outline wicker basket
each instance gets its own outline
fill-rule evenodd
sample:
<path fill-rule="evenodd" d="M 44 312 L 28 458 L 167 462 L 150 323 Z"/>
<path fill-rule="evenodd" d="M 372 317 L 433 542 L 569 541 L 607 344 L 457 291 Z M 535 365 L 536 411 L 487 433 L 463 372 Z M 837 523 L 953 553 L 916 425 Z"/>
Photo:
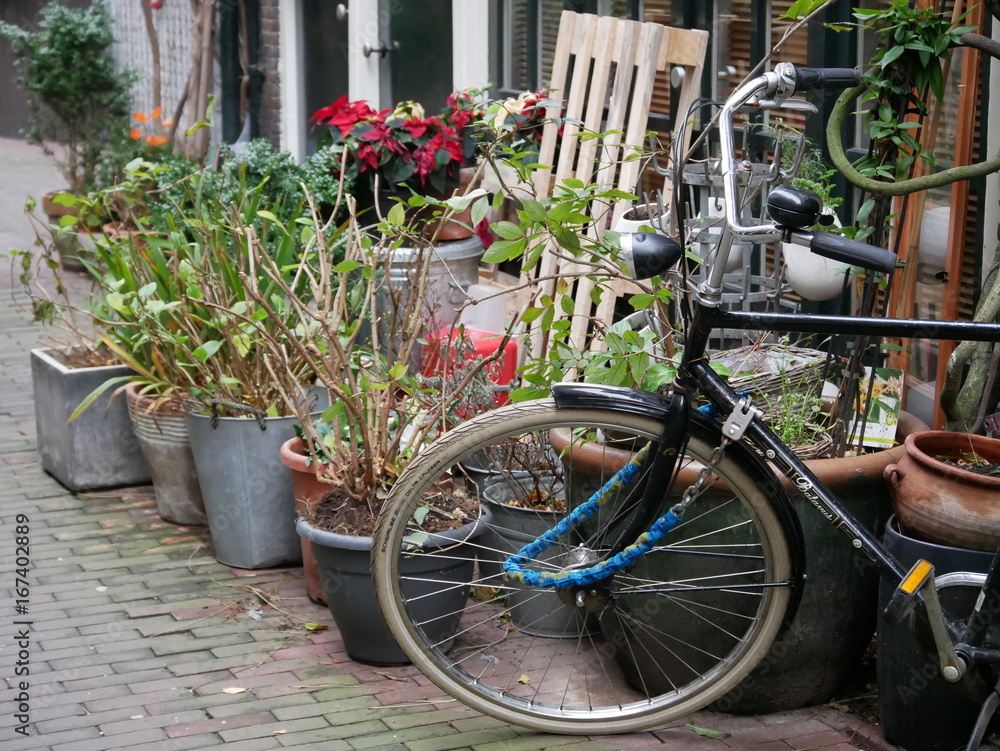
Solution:
<path fill-rule="evenodd" d="M 825 352 L 818 350 L 769 344 L 724 351 L 713 356 L 713 361 L 725 365 L 733 374 L 728 383 L 738 393 L 749 391 L 755 400 L 766 408 L 767 403 L 775 401 L 790 387 L 793 391 L 821 393 L 824 367 L 828 356 Z"/>

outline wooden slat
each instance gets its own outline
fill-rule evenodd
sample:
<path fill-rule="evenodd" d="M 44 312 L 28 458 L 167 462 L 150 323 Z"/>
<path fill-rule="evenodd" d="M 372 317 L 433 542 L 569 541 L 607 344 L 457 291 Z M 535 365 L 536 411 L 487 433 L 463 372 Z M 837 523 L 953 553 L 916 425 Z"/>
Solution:
<path fill-rule="evenodd" d="M 634 193 L 639 179 L 639 161 L 622 161 L 634 148 L 643 146 L 656 78 L 673 66 L 683 66 L 687 73 L 680 97 L 684 112 L 697 95 L 708 38 L 708 32 L 672 29 L 662 25 L 563 11 L 552 65 L 552 97 L 563 102 L 562 110 L 549 109 L 548 118 L 563 117 L 562 132 L 556 122 L 547 122 L 543 131 L 539 163 L 552 167 L 535 170 L 534 183 L 537 196 L 550 196 L 555 186 L 571 177 Z M 570 344 L 581 349 L 586 347 L 590 324 L 595 314 L 590 296 L 594 283 L 585 277 L 589 269 L 560 257 L 555 247 L 550 247 L 543 255 L 537 269 L 523 278 L 539 280 L 533 293 L 555 297 L 554 275 L 570 275 L 574 280 L 567 294 L 573 298 Z M 628 201 L 613 205 L 593 206 L 590 213 L 596 220 L 587 234 L 599 241 L 606 227 L 605 218 L 618 218 L 628 207 Z M 548 334 L 537 320 L 531 328 L 532 356 L 541 357 L 547 351 Z M 603 326 L 610 325 L 614 301 L 608 298 L 595 313 Z M 581 132 L 609 134 L 602 138 L 581 139 Z M 594 347 L 603 343 L 594 339 Z"/>

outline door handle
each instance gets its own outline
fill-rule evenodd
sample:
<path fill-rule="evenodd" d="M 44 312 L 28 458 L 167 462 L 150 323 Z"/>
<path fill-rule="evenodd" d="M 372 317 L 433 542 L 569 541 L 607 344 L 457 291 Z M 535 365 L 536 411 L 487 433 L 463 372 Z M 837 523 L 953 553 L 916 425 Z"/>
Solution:
<path fill-rule="evenodd" d="M 336 19 L 341 22 L 345 21 L 348 17 L 349 13 L 349 9 L 342 3 L 341 3 L 336 6 L 335 13 Z"/>
<path fill-rule="evenodd" d="M 373 48 L 371 44 L 367 42 L 362 46 L 362 52 L 365 57 L 370 57 L 373 53 L 377 53 L 380 58 L 385 58 L 387 54 L 397 50 L 401 47 L 399 41 L 393 41 L 389 44 L 381 42 L 378 48 Z"/>

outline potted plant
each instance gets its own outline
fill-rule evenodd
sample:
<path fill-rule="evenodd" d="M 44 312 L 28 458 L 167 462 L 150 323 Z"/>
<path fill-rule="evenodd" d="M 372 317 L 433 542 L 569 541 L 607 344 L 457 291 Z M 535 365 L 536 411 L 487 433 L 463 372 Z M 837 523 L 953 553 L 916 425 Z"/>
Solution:
<path fill-rule="evenodd" d="M 483 185 L 489 192 L 502 192 L 516 200 L 536 197 L 530 176 L 537 165 L 544 125 L 551 119 L 546 114 L 549 108 L 561 105 L 551 98 L 546 88 L 535 91 L 527 91 L 507 100 L 491 102 L 486 105 L 483 120 L 491 147 L 483 177 Z"/>
<path fill-rule="evenodd" d="M 125 377 L 134 373 L 101 344 L 90 324 L 88 301 L 72 294 L 70 287 L 61 276 L 56 250 L 49 233 L 33 215 L 34 203 L 30 198 L 26 206 L 26 215 L 35 228 L 36 242 L 34 248 L 10 251 L 19 269 L 19 279 L 30 302 L 32 316 L 35 321 L 58 327 L 62 331 L 49 337 L 44 346 L 31 351 L 32 381 L 39 457 L 42 468 L 73 492 L 101 488 L 149 483 L 150 472 L 132 433 L 123 400 L 112 401 L 109 393 L 99 398 L 87 414 L 71 420 L 71 415 L 93 390 L 108 379 Z"/>
<path fill-rule="evenodd" d="M 421 229 L 426 235 L 440 241 L 459 240 L 473 236 L 471 200 L 464 200 L 476 179 L 474 125 L 482 112 L 475 101 L 476 91 L 451 93 L 444 109 L 437 115 L 427 116 L 422 106 L 414 102 L 401 102 L 392 110 L 375 111 L 365 101 L 349 101 L 345 95 L 312 116 L 312 123 L 329 126 L 329 139 L 322 139 L 342 157 L 345 190 L 357 196 L 363 216 L 370 221 L 375 217 L 384 218 L 395 203 L 394 198 L 422 215 Z M 374 210 L 365 217 L 364 210 Z"/>
<path fill-rule="evenodd" d="M 908 436 L 905 443 L 906 453 L 901 459 L 885 468 L 884 475 L 889 484 L 896 516 L 903 531 L 926 541 L 968 549 L 990 551 L 995 550 L 1000 541 L 997 531 L 996 500 L 1000 491 L 1000 439 L 949 431 L 922 431 Z"/>
<path fill-rule="evenodd" d="M 813 254 L 808 247 L 793 242 L 781 242 L 781 251 L 788 283 L 797 294 L 807 300 L 820 301 L 829 300 L 842 293 L 845 287 L 845 279 L 850 267 L 840 262 Z M 798 170 L 790 182 L 792 186 L 812 191 L 819 197 L 824 208 L 823 225 L 841 227 L 835 211 L 842 202 L 841 197 L 833 195 L 835 188 L 833 178 L 838 172 L 827 164 L 820 150 L 809 146 L 807 142 L 802 141 L 800 147 L 803 151 Z"/>
<path fill-rule="evenodd" d="M 299 561 L 299 542 L 291 526 L 295 507 L 290 478 L 276 470 L 278 447 L 293 434 L 293 420 L 286 399 L 316 406 L 311 370 L 301 360 L 288 360 L 287 381 L 297 384 L 290 392 L 278 388 L 264 361 L 261 338 L 281 335 L 266 323 L 257 328 L 241 318 L 258 314 L 247 288 L 252 287 L 279 308 L 284 289 L 260 274 L 252 259 L 257 252 L 283 267 L 292 263 L 302 248 L 297 222 L 304 210 L 300 168 L 284 153 L 263 142 L 253 142 L 241 160 L 228 159 L 220 170 L 196 169 L 175 180 L 177 166 L 149 169 L 139 164 L 133 180 L 162 186 L 146 193 L 144 213 L 133 216 L 142 234 L 111 237 L 100 243 L 99 256 L 107 270 L 102 276 L 109 323 L 108 344 L 141 375 L 128 389 L 140 387 L 155 398 L 146 416 L 159 423 L 172 403 L 184 408 L 178 415 L 188 441 L 191 467 L 153 480 L 161 510 L 176 520 L 179 514 L 167 511 L 168 481 L 178 482 L 176 496 L 191 496 L 190 485 L 196 482 L 220 562 L 244 568 L 260 568 Z M 291 290 L 302 292 L 306 280 L 285 279 Z M 146 449 L 153 449 L 154 435 L 140 429 Z"/>
<path fill-rule="evenodd" d="M 303 437 L 284 444 L 283 454 L 297 455 L 325 486 L 326 492 L 302 510 L 297 529 L 319 562 L 326 600 L 352 658 L 375 663 L 395 663 L 405 659 L 379 618 L 370 581 L 371 530 L 382 501 L 407 459 L 472 408 L 466 395 L 481 376 L 485 361 L 468 361 L 445 377 L 423 378 L 413 357 L 429 329 L 425 307 L 430 258 L 427 244 L 406 285 L 388 273 L 389 249 L 400 240 L 376 240 L 361 230 L 353 217 L 339 234 L 333 235 L 315 212 L 308 226 L 310 241 L 291 268 L 283 269 L 265 253 L 256 253 L 253 260 L 267 277 L 284 291 L 280 303 L 252 289 L 249 297 L 268 317 L 250 322 L 261 331 L 272 324 L 281 335 L 266 337 L 269 369 L 280 389 L 291 391 L 291 357 L 303 358 L 330 393 L 330 405 L 318 421 L 300 407 L 296 409 Z M 434 554 L 440 546 L 464 545 L 483 528 L 478 502 L 451 494 L 449 487 L 441 487 L 428 502 L 426 518 L 413 532 L 412 543 L 427 553 L 418 562 L 437 570 L 426 573 L 428 601 L 454 613 L 454 597 L 465 595 L 448 582 L 472 580 L 471 564 L 455 567 L 451 556 Z M 296 291 L 286 278 L 309 280 L 306 292 Z M 331 236 L 343 250 L 342 261 L 332 261 Z M 439 622 L 442 635 L 454 625 L 445 618 Z M 492 390 L 484 401 L 493 406 Z"/>
<path fill-rule="evenodd" d="M 28 96 L 30 124 L 25 136 L 29 142 L 41 144 L 48 155 L 54 158 L 66 181 L 65 194 L 51 193 L 43 197 L 43 208 L 57 226 L 72 227 L 75 222 L 75 198 L 103 185 L 110 184 L 124 162 L 118 154 L 128 141 L 130 105 L 130 86 L 138 78 L 133 70 L 119 71 L 111 48 L 115 42 L 110 14 L 105 4 L 99 0 L 86 9 L 71 9 L 57 2 L 50 2 L 41 11 L 42 19 L 37 30 L 30 31 L 0 21 L 0 34 L 9 40 L 14 61 L 19 71 L 18 82 Z M 67 267 L 83 270 L 71 252 L 79 247 L 75 233 L 67 231 L 58 234 L 60 250 L 67 255 Z"/>

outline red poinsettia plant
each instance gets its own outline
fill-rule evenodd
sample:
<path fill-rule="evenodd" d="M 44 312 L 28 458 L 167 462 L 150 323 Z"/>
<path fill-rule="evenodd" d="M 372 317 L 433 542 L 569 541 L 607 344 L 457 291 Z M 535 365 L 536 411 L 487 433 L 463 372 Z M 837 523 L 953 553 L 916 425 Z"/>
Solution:
<path fill-rule="evenodd" d="M 345 96 L 316 112 L 310 120 L 315 124 L 328 126 L 333 145 L 346 151 L 346 179 L 351 182 L 362 176 L 378 174 L 383 185 L 388 188 L 405 182 L 417 190 L 430 190 L 441 194 L 458 185 L 458 175 L 460 168 L 470 163 L 474 147 L 469 131 L 482 112 L 476 103 L 474 92 L 461 91 L 450 94 L 445 108 L 438 115 L 426 116 L 421 104 L 409 101 L 400 103 L 393 109 L 375 110 L 366 101 L 351 101 Z"/>

